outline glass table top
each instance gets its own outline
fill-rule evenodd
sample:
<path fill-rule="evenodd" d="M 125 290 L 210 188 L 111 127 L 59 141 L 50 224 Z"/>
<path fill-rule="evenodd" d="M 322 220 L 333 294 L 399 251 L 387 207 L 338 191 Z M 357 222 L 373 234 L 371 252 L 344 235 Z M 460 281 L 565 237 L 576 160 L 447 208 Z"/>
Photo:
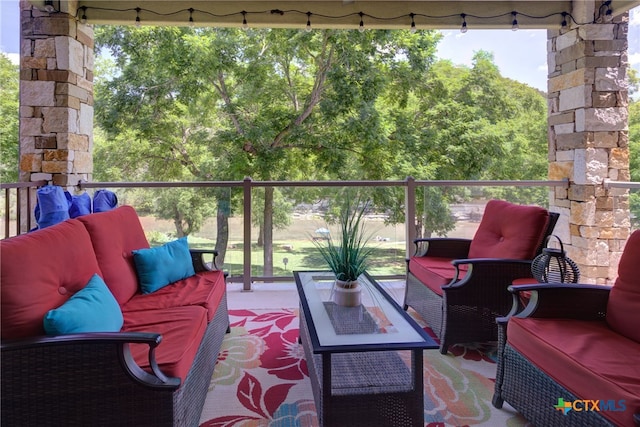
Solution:
<path fill-rule="evenodd" d="M 358 281 L 362 290 L 361 305 L 356 307 L 347 307 L 336 305 L 331 298 L 336 277 L 330 272 L 294 272 L 296 283 L 315 352 L 330 351 L 359 351 L 385 349 L 437 348 L 435 341 L 384 291 L 380 285 L 366 273 L 359 277 Z"/>

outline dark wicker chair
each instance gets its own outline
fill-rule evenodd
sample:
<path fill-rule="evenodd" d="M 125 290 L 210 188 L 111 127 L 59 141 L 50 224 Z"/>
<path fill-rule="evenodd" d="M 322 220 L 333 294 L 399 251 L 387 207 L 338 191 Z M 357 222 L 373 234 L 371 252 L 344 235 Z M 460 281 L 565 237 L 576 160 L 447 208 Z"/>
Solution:
<path fill-rule="evenodd" d="M 514 279 L 531 277 L 531 261 L 542 250 L 546 236 L 550 235 L 559 217 L 558 213 L 550 213 L 541 207 L 516 205 L 504 201 L 492 200 L 487 205 L 480 225 L 474 239 L 442 238 L 416 239 L 416 254 L 407 261 L 407 275 L 404 308 L 413 307 L 423 318 L 440 340 L 440 353 L 446 354 L 449 346 L 455 343 L 497 341 L 498 335 L 495 319 L 508 313 L 511 307 L 511 296 L 507 289 Z M 487 241 L 487 249 L 482 256 L 473 255 L 483 252 L 477 248 Z M 529 241 L 530 248 L 523 249 L 523 240 Z M 425 281 L 432 281 L 431 286 L 426 286 Z"/>
<path fill-rule="evenodd" d="M 602 417 L 598 412 L 580 412 L 578 417 L 573 416 L 567 417 L 560 412 L 553 409 L 550 403 L 559 397 L 572 401 L 580 399 L 560 385 L 506 342 L 506 330 L 509 317 L 519 312 L 524 316 L 528 316 L 527 311 L 522 312 L 522 299 L 518 292 L 535 292 L 535 302 L 530 305 L 537 308 L 535 317 L 578 318 L 595 321 L 603 321 L 610 287 L 597 285 L 555 284 L 521 285 L 510 288 L 516 296 L 514 307 L 508 316 L 497 318 L 499 335 L 498 348 L 498 361 L 493 406 L 501 409 L 505 400 L 510 404 L 529 421 L 537 425 L 570 426 L 614 426 L 611 422 Z M 581 302 L 576 305 L 576 299 Z"/>
<path fill-rule="evenodd" d="M 628 240 L 618 266 L 618 276 L 614 286 L 556 283 L 509 286 L 509 290 L 513 295 L 512 308 L 508 315 L 497 319 L 499 334 L 498 358 L 493 406 L 500 409 L 506 401 L 533 424 L 541 426 L 640 426 L 640 330 L 640 281 L 636 270 L 640 259 L 640 231 L 635 231 Z M 586 399 L 608 399 L 600 410 L 579 410 L 559 411 L 553 406 L 560 398 L 569 403 Z M 531 295 L 523 304 L 522 293 Z"/>

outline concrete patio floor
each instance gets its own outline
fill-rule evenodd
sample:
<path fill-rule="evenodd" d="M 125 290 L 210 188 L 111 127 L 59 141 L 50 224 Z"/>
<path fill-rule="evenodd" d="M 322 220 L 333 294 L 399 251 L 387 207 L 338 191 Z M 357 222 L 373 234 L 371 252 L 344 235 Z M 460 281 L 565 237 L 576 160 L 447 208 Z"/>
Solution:
<path fill-rule="evenodd" d="M 299 308 L 299 301 L 295 283 L 291 282 L 265 283 L 260 282 L 252 283 L 252 291 L 242 291 L 242 283 L 232 282 L 227 284 L 227 291 L 228 307 L 230 310 L 247 309 L 266 309 Z M 405 280 L 386 280 L 379 282 L 384 289 L 391 295 L 398 304 L 402 305 L 404 297 Z"/>

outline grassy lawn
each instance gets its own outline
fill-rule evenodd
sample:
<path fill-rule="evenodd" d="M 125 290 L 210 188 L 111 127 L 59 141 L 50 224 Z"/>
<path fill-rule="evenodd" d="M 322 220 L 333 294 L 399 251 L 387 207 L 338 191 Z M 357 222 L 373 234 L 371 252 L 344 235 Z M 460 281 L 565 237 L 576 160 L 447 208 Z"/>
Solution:
<path fill-rule="evenodd" d="M 327 270 L 326 265 L 312 242 L 312 237 L 316 235 L 315 230 L 327 226 L 321 218 L 310 216 L 292 218 L 291 224 L 285 229 L 274 231 L 274 276 L 291 276 L 293 270 Z M 376 275 L 405 274 L 405 233 L 404 224 L 386 225 L 379 219 L 366 220 L 366 227 L 372 238 L 370 244 L 374 249 L 369 272 Z M 234 217 L 229 220 L 230 237 L 224 266 L 220 266 L 234 276 L 242 274 L 243 256 L 243 219 Z M 152 245 L 156 245 L 175 239 L 175 228 L 171 221 L 161 220 L 150 217 L 140 217 L 142 224 Z M 189 246 L 196 248 L 214 249 L 216 236 L 216 219 L 209 219 L 200 231 L 189 236 Z M 262 275 L 263 249 L 256 244 L 258 232 L 258 228 L 252 228 L 252 274 L 257 276 Z M 455 230 L 449 233 L 448 237 L 458 237 L 471 238 L 477 228 L 478 222 L 459 221 Z M 336 236 L 336 227 L 328 227 Z M 286 267 L 284 261 L 285 257 L 287 261 Z"/>
<path fill-rule="evenodd" d="M 289 276 L 293 270 L 327 270 L 326 264 L 311 241 L 302 240 L 291 243 L 274 242 L 273 262 L 274 266 L 274 276 Z M 405 273 L 404 250 L 404 243 L 372 242 L 373 254 L 368 271 L 374 275 L 401 274 Z M 242 274 L 243 257 L 242 244 L 234 245 L 236 249 L 228 249 L 224 269 L 229 271 L 233 275 Z M 262 275 L 263 250 L 255 244 L 252 248 L 252 275 Z M 287 260 L 286 266 L 284 260 Z"/>
<path fill-rule="evenodd" d="M 274 230 L 274 276 L 290 276 L 294 270 L 326 270 L 326 265 L 312 242 L 315 230 L 327 226 L 322 219 L 311 217 L 293 218 L 290 225 L 285 230 Z M 367 222 L 367 230 L 373 237 L 370 245 L 375 249 L 369 270 L 373 274 L 405 274 L 405 245 L 404 224 L 389 226 L 380 220 L 371 220 Z M 243 255 L 242 229 L 243 230 L 242 218 L 231 218 L 229 222 L 230 230 L 229 244 L 223 269 L 227 270 L 232 275 L 242 275 Z M 175 228 L 171 222 L 150 217 L 142 217 L 141 222 L 152 245 L 156 245 L 175 238 Z M 207 221 L 199 232 L 189 236 L 189 246 L 196 248 L 207 248 L 211 249 L 215 246 L 216 226 L 215 219 Z M 254 243 L 252 247 L 252 275 L 262 275 L 263 249 Z M 257 240 L 258 230 L 253 227 L 252 232 L 253 242 Z M 330 226 L 329 229 L 335 233 L 335 228 Z M 375 237 L 379 237 L 381 241 L 376 241 Z"/>

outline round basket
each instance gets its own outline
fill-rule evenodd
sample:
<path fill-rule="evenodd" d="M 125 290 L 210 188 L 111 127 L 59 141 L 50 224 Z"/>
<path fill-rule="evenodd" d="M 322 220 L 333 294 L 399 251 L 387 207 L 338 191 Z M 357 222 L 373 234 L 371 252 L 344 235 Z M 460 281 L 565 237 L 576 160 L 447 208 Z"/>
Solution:
<path fill-rule="evenodd" d="M 537 281 L 541 283 L 577 283 L 579 279 L 580 275 L 579 269 L 577 265 L 574 261 L 567 257 L 563 247 L 562 241 L 556 235 L 549 235 L 545 242 L 545 247 L 542 251 L 533 261 L 531 267 L 532 274 Z M 560 248 L 548 248 L 550 237 L 554 237 L 559 241 Z"/>

